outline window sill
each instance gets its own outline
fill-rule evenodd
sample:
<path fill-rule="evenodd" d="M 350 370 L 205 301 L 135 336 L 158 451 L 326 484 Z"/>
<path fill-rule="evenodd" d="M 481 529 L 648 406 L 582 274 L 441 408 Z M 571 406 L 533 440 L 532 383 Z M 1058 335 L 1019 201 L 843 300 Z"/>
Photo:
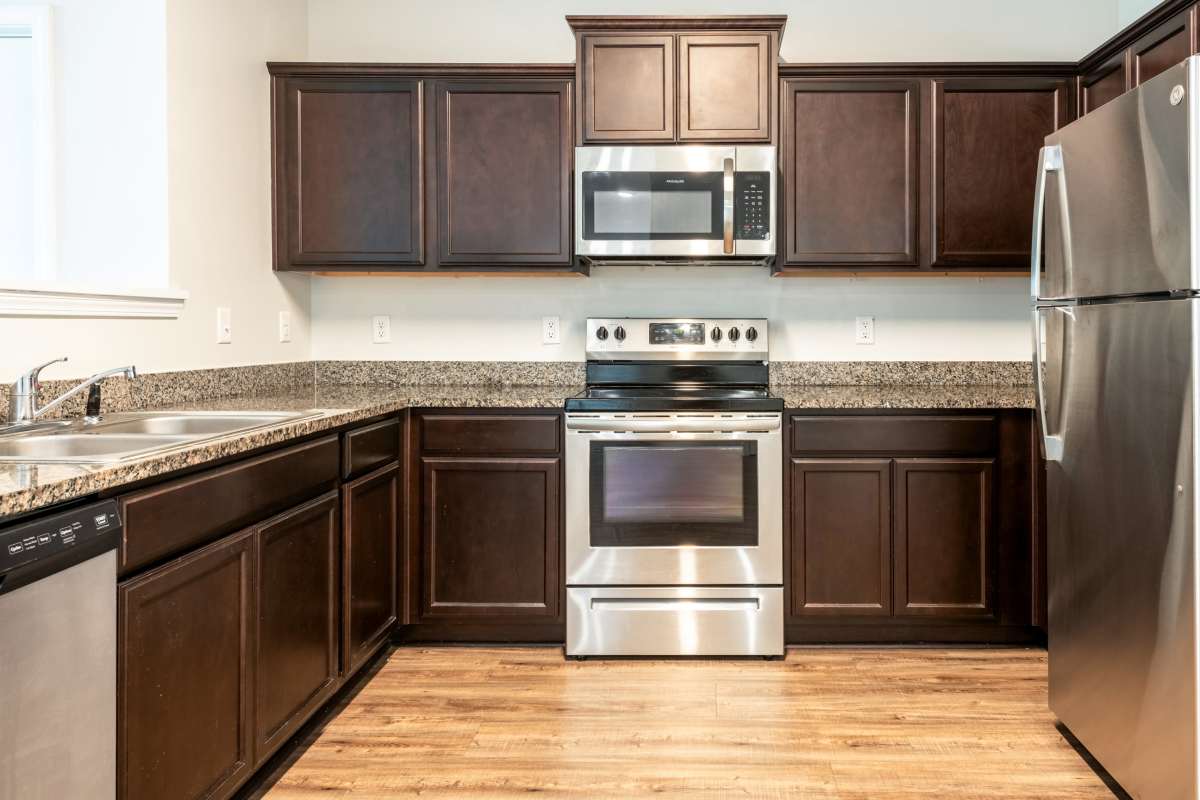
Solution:
<path fill-rule="evenodd" d="M 0 317 L 101 318 L 175 319 L 180 316 L 188 296 L 187 292 L 169 289 L 127 290 L 108 290 L 72 285 L 0 281 Z"/>

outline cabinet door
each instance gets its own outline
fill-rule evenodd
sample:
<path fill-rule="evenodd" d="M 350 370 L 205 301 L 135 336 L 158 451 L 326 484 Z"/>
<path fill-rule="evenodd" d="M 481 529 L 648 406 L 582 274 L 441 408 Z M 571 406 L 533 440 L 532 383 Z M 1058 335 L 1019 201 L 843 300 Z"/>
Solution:
<path fill-rule="evenodd" d="M 275 269 L 372 269 L 423 264 L 422 181 L 422 90 L 420 81 L 365 78 L 335 79 L 277 78 L 274 85 L 275 215 Z"/>
<path fill-rule="evenodd" d="M 526 80 L 507 82 L 440 81 L 435 84 L 436 117 L 433 123 L 432 156 L 436 165 L 437 181 L 431 204 L 436 204 L 439 257 L 441 267 L 504 265 L 528 267 L 569 267 L 571 263 L 571 85 L 569 81 Z"/>
<path fill-rule="evenodd" d="M 891 615 L 891 460 L 862 459 L 846 460 L 822 459 L 796 459 L 792 460 L 790 510 L 791 540 L 791 614 L 796 615 Z"/>
<path fill-rule="evenodd" d="M 992 499 L 993 459 L 900 459 L 895 462 L 894 509 L 894 607 L 896 615 L 947 616 L 992 616 L 995 607 L 993 569 L 995 543 L 993 539 L 994 512 Z"/>
<path fill-rule="evenodd" d="M 578 57 L 582 60 L 581 100 L 582 138 L 583 143 L 600 143 L 620 141 L 674 141 L 676 133 L 675 96 L 676 92 L 674 36 L 641 34 L 637 35 L 586 35 L 581 38 Z"/>
<path fill-rule="evenodd" d="M 916 81 L 826 81 L 791 79 L 784 82 L 782 135 L 784 267 L 918 266 L 919 169 L 918 158 L 920 87 Z"/>
<path fill-rule="evenodd" d="M 1197 51 L 1196 32 L 1197 7 L 1192 6 L 1138 40 L 1130 49 L 1131 76 L 1130 81 L 1131 88 L 1138 86 L 1183 61 Z"/>
<path fill-rule="evenodd" d="M 332 492 L 263 524 L 257 536 L 258 595 L 255 710 L 256 758 L 260 764 L 293 733 L 338 686 L 338 495 Z"/>
<path fill-rule="evenodd" d="M 1079 114 L 1084 115 L 1121 95 L 1130 88 L 1129 75 L 1128 51 L 1123 51 L 1092 71 L 1079 77 Z"/>
<path fill-rule="evenodd" d="M 162 798 L 216 798 L 229 796 L 249 774 L 254 763 L 251 724 L 254 552 L 254 531 L 247 531 L 224 539 L 118 586 L 118 797 L 122 800 L 158 800 Z"/>
<path fill-rule="evenodd" d="M 1032 78 L 1028 79 L 962 79 L 933 81 L 933 241 L 932 267 L 1029 270 L 1034 186 L 1037 158 L 1046 136 L 1068 121 L 1068 87 L 1065 81 Z"/>
<path fill-rule="evenodd" d="M 422 539 L 424 563 L 422 617 L 485 621 L 507 618 L 557 617 L 559 593 L 560 459 L 556 458 L 428 458 L 422 458 Z"/>
<path fill-rule="evenodd" d="M 772 35 L 767 33 L 739 34 L 712 33 L 708 34 L 685 34 L 678 37 L 679 61 L 679 135 L 680 141 L 697 140 L 770 141 L 772 137 L 771 104 L 776 78 Z"/>
<path fill-rule="evenodd" d="M 392 630 L 397 618 L 397 563 L 400 467 L 393 463 L 343 486 L 343 549 L 342 554 L 343 596 L 342 608 L 343 670 L 347 675 L 356 670 L 371 657 Z"/>

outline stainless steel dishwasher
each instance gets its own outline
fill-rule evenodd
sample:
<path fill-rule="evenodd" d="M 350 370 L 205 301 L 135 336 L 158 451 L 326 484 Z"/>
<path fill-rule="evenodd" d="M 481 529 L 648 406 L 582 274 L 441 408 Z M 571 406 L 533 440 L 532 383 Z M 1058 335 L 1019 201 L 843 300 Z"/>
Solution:
<path fill-rule="evenodd" d="M 85 505 L 0 528 L 0 800 L 112 799 L 115 795 L 116 671 L 116 551 L 121 525 L 115 501 Z"/>

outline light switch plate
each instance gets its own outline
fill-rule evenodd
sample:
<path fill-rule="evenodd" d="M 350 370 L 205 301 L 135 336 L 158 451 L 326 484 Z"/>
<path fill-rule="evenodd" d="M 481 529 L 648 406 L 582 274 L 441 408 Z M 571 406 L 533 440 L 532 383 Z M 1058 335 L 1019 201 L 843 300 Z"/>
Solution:
<path fill-rule="evenodd" d="M 217 307 L 217 343 L 222 343 L 226 344 L 231 343 L 232 339 L 231 320 L 231 309 L 228 307 Z"/>
<path fill-rule="evenodd" d="M 376 344 L 391 343 L 390 315 L 376 315 L 372 317 L 372 343 Z"/>

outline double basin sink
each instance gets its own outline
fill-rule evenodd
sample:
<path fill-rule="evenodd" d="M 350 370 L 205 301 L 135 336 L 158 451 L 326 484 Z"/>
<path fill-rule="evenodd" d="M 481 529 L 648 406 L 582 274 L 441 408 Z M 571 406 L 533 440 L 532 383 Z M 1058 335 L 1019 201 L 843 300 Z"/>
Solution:
<path fill-rule="evenodd" d="M 148 456 L 232 435 L 319 416 L 317 412 L 294 412 L 257 411 L 253 412 L 136 412 L 106 415 L 95 422 L 76 420 L 38 422 L 25 425 L 0 426 L 0 462 L 87 463 L 110 463 Z"/>

